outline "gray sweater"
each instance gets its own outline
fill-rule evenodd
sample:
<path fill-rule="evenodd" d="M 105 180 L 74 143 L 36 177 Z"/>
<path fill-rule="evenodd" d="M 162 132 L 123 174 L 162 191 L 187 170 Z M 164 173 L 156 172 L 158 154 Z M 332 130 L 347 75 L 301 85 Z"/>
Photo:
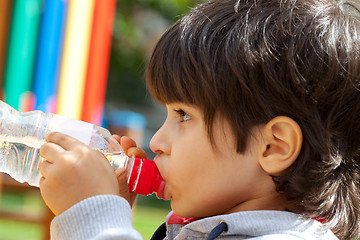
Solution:
<path fill-rule="evenodd" d="M 167 235 L 166 239 L 206 239 L 212 229 L 216 227 L 221 221 L 225 221 L 228 226 L 228 230 L 220 235 L 217 239 L 248 239 L 265 240 L 269 239 L 278 240 L 319 239 L 328 240 L 337 239 L 334 234 L 318 221 L 302 217 L 292 213 L 280 211 L 249 211 L 211 217 L 198 220 L 185 225 L 175 224 L 167 225 Z M 132 227 L 131 208 L 126 200 L 120 197 L 112 195 L 102 195 L 87 199 L 75 205 L 58 216 L 53 219 L 51 226 L 51 237 L 55 240 L 78 240 L 82 239 L 105 240 L 135 240 L 142 239 L 141 235 Z"/>

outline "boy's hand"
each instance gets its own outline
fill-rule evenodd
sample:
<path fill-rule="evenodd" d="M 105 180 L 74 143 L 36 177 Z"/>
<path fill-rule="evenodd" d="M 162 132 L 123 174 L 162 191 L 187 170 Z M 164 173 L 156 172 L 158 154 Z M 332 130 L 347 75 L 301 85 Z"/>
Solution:
<path fill-rule="evenodd" d="M 56 132 L 48 134 L 46 139 L 47 143 L 43 144 L 40 149 L 40 155 L 45 159 L 40 166 L 40 171 L 43 177 L 40 180 L 40 188 L 41 194 L 46 204 L 55 215 L 58 215 L 75 204 L 89 197 L 105 194 L 119 194 L 119 188 L 116 174 L 108 161 L 103 154 L 95 150 L 75 139 L 67 135 Z"/>
<path fill-rule="evenodd" d="M 119 142 L 125 153 L 130 157 L 134 155 L 135 156 L 142 158 L 146 158 L 147 156 L 144 150 L 137 147 L 136 142 L 131 139 L 128 137 L 124 136 L 120 138 L 119 136 L 115 135 L 113 135 L 115 139 Z M 136 194 L 130 192 L 128 187 L 126 170 L 124 169 L 117 169 L 115 172 L 118 179 L 120 196 L 124 197 L 129 203 L 132 206 L 136 198 Z"/>
<path fill-rule="evenodd" d="M 122 136 L 121 139 L 119 136 L 115 135 L 113 135 L 115 139 L 119 142 L 125 153 L 130 157 L 134 155 L 135 156 L 142 158 L 146 158 L 147 156 L 144 150 L 138 147 L 137 146 L 136 142 L 130 138 L 126 136 Z"/>

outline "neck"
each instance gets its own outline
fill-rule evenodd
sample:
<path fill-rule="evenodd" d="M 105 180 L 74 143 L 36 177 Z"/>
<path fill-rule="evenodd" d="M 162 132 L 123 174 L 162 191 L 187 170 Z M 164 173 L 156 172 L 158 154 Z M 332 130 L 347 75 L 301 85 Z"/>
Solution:
<path fill-rule="evenodd" d="M 247 201 L 245 201 L 237 205 L 225 212 L 225 214 L 228 214 L 238 212 L 246 211 L 267 210 L 288 211 L 288 209 L 291 209 L 289 201 L 287 201 L 283 195 L 277 192 L 271 192 L 273 193 L 264 194 L 264 195 L 253 198 Z"/>

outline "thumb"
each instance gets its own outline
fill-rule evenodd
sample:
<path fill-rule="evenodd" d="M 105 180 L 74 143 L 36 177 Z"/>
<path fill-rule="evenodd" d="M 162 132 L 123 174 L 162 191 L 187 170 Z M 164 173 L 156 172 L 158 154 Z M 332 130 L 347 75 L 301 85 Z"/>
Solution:
<path fill-rule="evenodd" d="M 117 177 L 119 188 L 119 192 L 120 196 L 124 198 L 129 202 L 130 206 L 133 206 L 133 204 L 136 198 L 136 194 L 131 192 L 130 192 L 127 181 L 127 172 L 125 168 L 120 168 L 115 171 Z"/>

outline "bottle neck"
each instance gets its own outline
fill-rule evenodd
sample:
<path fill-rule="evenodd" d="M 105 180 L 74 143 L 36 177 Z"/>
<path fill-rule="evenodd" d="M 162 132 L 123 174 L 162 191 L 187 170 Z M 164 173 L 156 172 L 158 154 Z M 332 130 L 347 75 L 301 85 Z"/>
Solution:
<path fill-rule="evenodd" d="M 130 174 L 128 180 L 129 190 L 138 194 L 145 195 L 149 195 L 155 192 L 158 192 L 163 180 L 158 170 L 156 165 L 153 161 L 146 159 L 142 159 L 135 157 L 131 168 L 128 169 Z"/>

